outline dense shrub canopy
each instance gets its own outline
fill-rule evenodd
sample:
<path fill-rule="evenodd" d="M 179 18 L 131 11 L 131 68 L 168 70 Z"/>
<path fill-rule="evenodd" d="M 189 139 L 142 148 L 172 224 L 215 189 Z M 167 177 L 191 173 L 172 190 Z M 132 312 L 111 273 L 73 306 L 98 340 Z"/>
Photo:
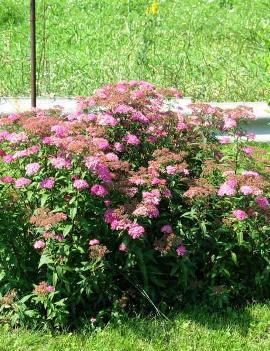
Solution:
<path fill-rule="evenodd" d="M 1 173 L 0 225 L 1 231 L 0 244 L 1 318 L 17 323 L 49 321 L 56 326 L 79 325 L 80 321 L 90 319 L 93 324 L 117 318 L 127 311 L 155 308 L 166 311 L 183 303 L 203 300 L 218 306 L 234 301 L 238 302 L 269 297 L 269 206 L 267 196 L 269 189 L 269 172 L 268 161 L 264 150 L 246 143 L 255 137 L 242 129 L 245 121 L 254 118 L 251 111 L 242 107 L 232 110 L 224 110 L 204 104 L 190 104 L 191 114 L 164 109 L 164 101 L 183 95 L 175 89 L 158 89 L 150 83 L 131 81 L 106 86 L 98 90 L 90 98 L 78 98 L 78 111 L 67 116 L 59 110 L 40 110 L 1 117 L 0 137 Z"/>

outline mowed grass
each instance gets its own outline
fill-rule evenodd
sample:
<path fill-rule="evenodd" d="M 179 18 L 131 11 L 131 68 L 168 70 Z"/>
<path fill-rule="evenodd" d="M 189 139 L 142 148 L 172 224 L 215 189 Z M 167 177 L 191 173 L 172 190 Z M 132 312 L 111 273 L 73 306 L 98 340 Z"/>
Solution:
<path fill-rule="evenodd" d="M 109 326 L 102 330 L 95 333 L 73 333 L 51 334 L 43 332 L 31 332 L 20 329 L 12 332 L 7 332 L 4 327 L 0 331 L 0 350 L 17 351 L 137 351 L 213 351 L 266 351 L 270 349 L 270 304 L 266 305 L 255 305 L 236 311 L 218 313 L 211 313 L 200 307 L 190 307 L 175 316 L 170 322 L 159 319 L 136 319 L 117 326 Z"/>
<path fill-rule="evenodd" d="M 146 16 L 146 9 L 153 0 L 43 0 L 37 2 L 37 22 L 39 95 L 89 95 L 96 88 L 104 84 L 121 80 L 141 79 L 153 82 L 161 86 L 176 86 L 195 99 L 208 101 L 239 100 L 254 101 L 269 100 L 270 96 L 270 0 L 159 0 L 159 12 L 151 24 L 151 16 Z M 0 0 L 0 95 L 29 95 L 29 0 Z"/>

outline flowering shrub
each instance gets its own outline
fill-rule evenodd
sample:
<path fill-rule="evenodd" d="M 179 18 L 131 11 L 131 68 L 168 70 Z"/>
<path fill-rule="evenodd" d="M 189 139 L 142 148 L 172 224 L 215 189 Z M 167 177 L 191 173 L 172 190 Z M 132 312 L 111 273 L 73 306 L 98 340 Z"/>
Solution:
<path fill-rule="evenodd" d="M 190 104 L 191 114 L 163 110 L 164 100 L 183 95 L 175 89 L 158 89 L 150 83 L 131 81 L 106 86 L 97 90 L 92 97 L 78 99 L 78 112 L 68 115 L 62 114 L 61 110 L 35 111 L 1 117 L 0 148 L 1 161 L 0 240 L 1 317 L 16 323 L 49 321 L 55 326 L 78 325 L 86 319 L 96 323 L 115 318 L 125 312 L 155 306 L 163 311 L 188 302 L 203 301 L 220 306 L 232 302 L 238 303 L 269 297 L 270 279 L 269 201 L 269 173 L 268 160 L 263 149 L 246 145 L 254 136 L 243 131 L 241 126 L 248 120 L 254 118 L 251 111 L 242 107 L 232 110 L 224 110 L 204 104 Z"/>

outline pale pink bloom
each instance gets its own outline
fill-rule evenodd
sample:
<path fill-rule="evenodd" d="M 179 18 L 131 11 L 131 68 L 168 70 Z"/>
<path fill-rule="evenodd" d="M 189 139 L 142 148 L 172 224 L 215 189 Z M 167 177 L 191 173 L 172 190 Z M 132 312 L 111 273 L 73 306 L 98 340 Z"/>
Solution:
<path fill-rule="evenodd" d="M 237 186 L 237 179 L 233 177 L 231 178 L 229 178 L 226 182 L 227 185 L 234 188 L 235 187 Z"/>
<path fill-rule="evenodd" d="M 185 255 L 187 251 L 185 246 L 183 245 L 179 245 L 181 246 L 177 247 L 176 252 L 178 256 L 183 256 Z"/>
<path fill-rule="evenodd" d="M 127 252 L 128 250 L 127 245 L 125 243 L 121 243 L 119 246 L 119 251 L 123 252 Z"/>
<path fill-rule="evenodd" d="M 54 237 L 54 233 L 52 232 L 46 231 L 43 233 L 43 237 L 46 239 L 49 239 Z"/>
<path fill-rule="evenodd" d="M 48 136 L 47 136 L 42 139 L 42 143 L 46 145 L 52 145 L 53 141 L 53 138 Z"/>
<path fill-rule="evenodd" d="M 26 168 L 26 175 L 30 176 L 33 175 L 37 174 L 39 171 L 41 167 L 39 163 L 31 163 L 27 165 L 26 164 L 25 170 Z"/>
<path fill-rule="evenodd" d="M 237 209 L 232 212 L 235 217 L 239 220 L 242 221 L 246 219 L 247 217 L 248 219 L 248 216 L 246 212 L 240 209 Z"/>
<path fill-rule="evenodd" d="M 115 142 L 114 145 L 114 149 L 118 152 L 123 152 L 124 150 L 124 145 L 123 144 L 119 142 Z"/>
<path fill-rule="evenodd" d="M 88 182 L 86 180 L 80 179 L 76 179 L 75 181 L 74 179 L 73 186 L 74 188 L 78 190 L 82 190 L 88 188 L 89 186 Z"/>
<path fill-rule="evenodd" d="M 98 118 L 97 117 L 94 113 L 89 113 L 87 116 L 87 120 L 90 121 L 94 121 Z"/>
<path fill-rule="evenodd" d="M 231 118 L 227 118 L 226 120 L 225 118 L 223 129 L 226 130 L 234 128 L 238 125 L 237 124 L 235 120 Z"/>
<path fill-rule="evenodd" d="M 142 98 L 146 95 L 145 94 L 143 91 L 139 90 L 136 90 L 132 92 L 131 95 L 131 96 L 134 100 Z"/>
<path fill-rule="evenodd" d="M 175 166 L 170 165 L 166 167 L 166 173 L 169 175 L 173 175 L 177 173 L 177 167 Z"/>
<path fill-rule="evenodd" d="M 230 185 L 228 182 L 224 182 L 226 183 L 223 183 L 220 187 L 218 191 L 218 196 L 225 196 L 225 195 L 229 196 L 233 196 L 237 193 L 236 192 L 235 186 L 232 186 L 233 184 Z"/>
<path fill-rule="evenodd" d="M 247 140 L 248 141 L 254 141 L 256 137 L 257 136 L 253 133 L 248 133 L 246 134 Z"/>
<path fill-rule="evenodd" d="M 108 193 L 107 189 L 103 186 L 99 184 L 96 184 L 91 187 L 91 191 L 90 189 L 92 195 L 95 195 L 99 197 L 104 197 L 109 194 Z"/>
<path fill-rule="evenodd" d="M 104 150 L 108 148 L 109 147 L 109 143 L 108 140 L 107 140 L 104 138 L 93 138 L 93 142 L 95 146 L 97 146 L 100 150 Z"/>
<path fill-rule="evenodd" d="M 161 232 L 168 234 L 172 233 L 173 231 L 172 226 L 169 224 L 165 224 L 167 225 L 162 226 L 160 230 L 161 230 Z"/>
<path fill-rule="evenodd" d="M 111 225 L 111 229 L 116 230 L 127 230 L 132 224 L 132 223 L 129 219 L 125 218 L 123 219 L 119 219 L 121 220 L 117 219 L 113 220 L 110 224 Z"/>
<path fill-rule="evenodd" d="M 96 324 L 97 319 L 93 317 L 91 317 L 90 320 L 90 322 L 94 324 L 95 322 Z"/>
<path fill-rule="evenodd" d="M 134 145 L 136 146 L 140 144 L 140 140 L 136 135 L 132 134 L 128 134 L 124 137 L 124 141 L 125 140 L 127 144 Z"/>
<path fill-rule="evenodd" d="M 120 160 L 119 159 L 117 155 L 111 152 L 109 154 L 108 152 L 105 156 L 108 161 L 112 161 L 116 162 Z"/>
<path fill-rule="evenodd" d="M 3 157 L 3 161 L 6 163 L 10 163 L 14 160 L 14 156 L 12 154 L 8 154 L 4 156 Z"/>
<path fill-rule="evenodd" d="M 230 141 L 232 141 L 230 136 L 221 136 L 219 139 L 220 144 L 227 144 L 232 142 Z"/>
<path fill-rule="evenodd" d="M 263 209 L 267 209 L 269 206 L 269 202 L 267 198 L 262 196 L 263 197 L 257 197 L 255 200 L 258 205 Z"/>
<path fill-rule="evenodd" d="M 46 245 L 44 241 L 43 240 L 39 240 L 35 242 L 33 246 L 34 246 L 35 249 L 43 249 Z"/>
<path fill-rule="evenodd" d="M 55 234 L 54 239 L 60 242 L 64 240 L 64 236 L 62 235 L 56 235 Z"/>
<path fill-rule="evenodd" d="M 89 241 L 89 245 L 92 246 L 97 245 L 101 242 L 97 239 L 93 239 Z"/>
<path fill-rule="evenodd" d="M 8 120 L 13 121 L 19 120 L 21 118 L 20 114 L 12 114 L 8 116 Z"/>
<path fill-rule="evenodd" d="M 223 174 L 224 176 L 235 175 L 235 172 L 231 170 L 227 171 L 224 171 Z"/>
<path fill-rule="evenodd" d="M 50 294 L 50 292 L 54 292 L 55 291 L 55 287 L 51 285 L 47 285 L 46 289 L 48 293 L 49 292 Z"/>
<path fill-rule="evenodd" d="M 183 122 L 180 122 L 178 123 L 176 128 L 181 131 L 186 130 L 188 128 L 187 124 Z"/>
<path fill-rule="evenodd" d="M 109 113 L 104 113 L 104 114 L 99 116 L 98 119 L 98 124 L 104 126 L 112 126 L 112 127 L 117 125 L 118 123 L 117 119 L 113 117 L 113 115 Z"/>
<path fill-rule="evenodd" d="M 67 135 L 69 131 L 69 128 L 67 126 L 63 125 L 55 125 L 51 127 L 51 131 L 54 132 L 57 137 L 63 137 Z"/>
<path fill-rule="evenodd" d="M 52 177 L 48 178 L 47 178 L 41 181 L 40 183 L 40 187 L 46 189 L 52 189 L 54 187 L 55 183 L 55 179 Z"/>
<path fill-rule="evenodd" d="M 157 218 L 159 215 L 159 211 L 157 207 L 153 205 L 143 204 L 138 205 L 136 209 L 133 211 L 133 215 L 135 216 L 139 216 L 153 218 Z"/>
<path fill-rule="evenodd" d="M 8 140 L 8 138 L 10 134 L 8 131 L 3 131 L 1 132 L 0 133 L 0 142 L 5 141 L 3 140 Z"/>
<path fill-rule="evenodd" d="M 50 161 L 54 168 L 59 169 L 67 168 L 67 169 L 71 168 L 71 161 L 62 157 L 54 157 L 56 158 L 51 158 Z"/>
<path fill-rule="evenodd" d="M 30 179 L 26 178 L 20 178 L 15 181 L 15 187 L 17 188 L 21 188 L 29 185 L 33 182 Z"/>
<path fill-rule="evenodd" d="M 114 113 L 125 114 L 129 113 L 129 112 L 133 111 L 133 108 L 127 105 L 118 105 L 118 106 L 114 108 Z"/>
<path fill-rule="evenodd" d="M 11 143 L 14 144 L 27 141 L 28 140 L 28 136 L 23 132 L 19 132 L 21 133 L 12 133 L 8 135 L 6 139 Z"/>
<path fill-rule="evenodd" d="M 244 147 L 243 146 L 242 151 L 248 155 L 252 155 L 253 151 L 253 148 L 251 147 Z"/>
<path fill-rule="evenodd" d="M 255 178 L 260 177 L 259 173 L 258 173 L 254 171 L 244 171 L 243 170 L 242 175 L 249 177 L 253 177 Z"/>
<path fill-rule="evenodd" d="M 160 202 L 160 195 L 161 195 L 159 190 L 158 189 L 154 189 L 150 192 L 142 192 L 143 201 L 145 204 L 154 205 L 158 205 Z"/>
<path fill-rule="evenodd" d="M 129 228 L 128 230 L 128 234 L 134 239 L 138 238 L 144 235 L 145 231 L 144 227 L 141 226 L 136 223 L 132 223 Z"/>
<path fill-rule="evenodd" d="M 262 191 L 258 188 L 254 186 L 245 186 L 245 185 L 240 187 L 240 192 L 245 195 L 261 195 L 262 193 Z"/>
<path fill-rule="evenodd" d="M 133 198 L 138 192 L 138 188 L 134 187 L 129 187 L 131 188 L 126 188 L 124 192 L 125 192 L 125 193 L 128 197 Z"/>

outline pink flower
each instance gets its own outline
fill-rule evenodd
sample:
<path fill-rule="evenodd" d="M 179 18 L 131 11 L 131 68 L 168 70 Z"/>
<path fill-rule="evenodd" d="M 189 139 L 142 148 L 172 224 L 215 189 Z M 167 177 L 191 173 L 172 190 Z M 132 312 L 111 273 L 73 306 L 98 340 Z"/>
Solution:
<path fill-rule="evenodd" d="M 71 168 L 71 161 L 66 159 L 62 157 L 54 157 L 56 158 L 51 158 L 50 160 L 54 168 L 59 169 L 67 168 L 67 169 Z"/>
<path fill-rule="evenodd" d="M 5 176 L 1 178 L 0 177 L 0 181 L 4 183 L 9 184 L 14 182 L 14 178 L 10 176 Z"/>
<path fill-rule="evenodd" d="M 26 175 L 30 176 L 33 175 L 37 174 L 39 172 L 40 168 L 41 167 L 39 163 L 31 163 L 27 165 L 26 164 L 25 170 L 26 168 Z"/>
<path fill-rule="evenodd" d="M 134 239 L 141 237 L 145 233 L 145 229 L 141 226 L 136 223 L 132 223 L 129 227 L 128 230 L 128 234 Z"/>
<path fill-rule="evenodd" d="M 118 217 L 115 212 L 115 209 L 107 209 L 104 214 L 104 219 L 105 223 L 110 224 L 115 220 L 119 219 L 118 218 Z"/>
<path fill-rule="evenodd" d="M 46 289 L 48 293 L 49 292 L 50 294 L 50 292 L 54 292 L 55 291 L 55 287 L 51 285 L 47 285 Z"/>
<path fill-rule="evenodd" d="M 99 245 L 100 241 L 97 239 L 93 239 L 89 241 L 89 244 L 90 246 Z"/>
<path fill-rule="evenodd" d="M 97 117 L 94 113 L 89 113 L 87 116 L 87 120 L 90 121 L 94 121 L 98 118 Z"/>
<path fill-rule="evenodd" d="M 226 130 L 234 128 L 238 125 L 237 124 L 235 120 L 231 118 L 227 118 L 226 120 L 225 118 L 223 129 Z"/>
<path fill-rule="evenodd" d="M 51 127 L 51 131 L 54 132 L 57 137 L 63 137 L 67 135 L 69 131 L 68 127 L 64 125 L 55 125 Z"/>
<path fill-rule="evenodd" d="M 123 152 L 124 150 L 124 145 L 122 143 L 116 142 L 114 144 L 114 149 L 118 152 Z"/>
<path fill-rule="evenodd" d="M 54 187 L 55 183 L 55 179 L 52 177 L 48 178 L 47 178 L 41 181 L 40 186 L 41 188 L 48 189 L 52 189 Z"/>
<path fill-rule="evenodd" d="M 92 196 L 93 195 L 95 195 L 99 197 L 105 197 L 108 193 L 107 189 L 103 186 L 99 184 L 96 184 L 92 186 L 90 191 L 91 191 Z"/>
<path fill-rule="evenodd" d="M 100 150 L 104 150 L 108 148 L 109 147 L 109 143 L 108 140 L 107 140 L 104 138 L 93 138 L 93 142 L 95 146 L 99 148 Z"/>
<path fill-rule="evenodd" d="M 128 250 L 127 245 L 125 243 L 121 243 L 119 246 L 119 251 L 123 252 L 127 252 Z"/>
<path fill-rule="evenodd" d="M 257 197 L 255 200 L 258 205 L 263 209 L 267 209 L 269 206 L 269 202 L 267 198 L 262 196 L 263 197 Z"/>
<path fill-rule="evenodd" d="M 127 134 L 124 138 L 124 139 L 127 143 L 128 144 L 138 146 L 140 144 L 140 140 L 136 135 L 132 134 Z"/>
<path fill-rule="evenodd" d="M 220 144 L 227 144 L 231 142 L 231 137 L 229 136 L 221 136 L 219 139 Z"/>
<path fill-rule="evenodd" d="M 253 151 L 253 148 L 251 147 L 244 147 L 243 146 L 242 151 L 248 155 L 252 155 Z"/>
<path fill-rule="evenodd" d="M 248 133 L 246 134 L 247 140 L 248 141 L 254 141 L 256 137 L 257 136 L 253 133 Z"/>
<path fill-rule="evenodd" d="M 28 136 L 23 132 L 19 132 L 21 133 L 12 133 L 7 136 L 7 140 L 11 143 L 14 144 L 26 141 L 28 140 Z"/>
<path fill-rule="evenodd" d="M 178 256 L 183 256 L 185 255 L 187 251 L 185 246 L 183 245 L 179 245 L 181 246 L 177 247 L 176 252 Z"/>
<path fill-rule="evenodd" d="M 17 188 L 21 188 L 29 185 L 33 182 L 30 179 L 26 178 L 20 178 L 15 181 L 15 187 Z"/>
<path fill-rule="evenodd" d="M 240 192 L 245 195 L 259 195 L 263 192 L 260 189 L 254 186 L 241 186 L 240 188 Z"/>
<path fill-rule="evenodd" d="M 88 182 L 82 179 L 78 179 L 74 180 L 73 184 L 74 188 L 78 190 L 82 190 L 88 188 L 89 186 Z"/>
<path fill-rule="evenodd" d="M 105 206 L 110 206 L 112 203 L 112 201 L 110 200 L 105 200 L 104 202 Z"/>
<path fill-rule="evenodd" d="M 132 111 L 133 110 L 132 107 L 131 107 L 127 105 L 119 105 L 114 109 L 114 113 L 125 114 L 126 114 Z"/>
<path fill-rule="evenodd" d="M 112 126 L 112 127 L 117 125 L 118 123 L 117 119 L 113 117 L 110 113 L 104 113 L 104 114 L 98 117 L 98 124 L 104 126 Z"/>
<path fill-rule="evenodd" d="M 247 177 L 253 177 L 255 178 L 260 177 L 260 174 L 254 171 L 243 171 L 242 174 L 243 175 Z"/>
<path fill-rule="evenodd" d="M 3 161 L 6 163 L 10 163 L 14 160 L 14 156 L 10 154 L 6 154 L 8 155 L 3 156 Z"/>
<path fill-rule="evenodd" d="M 241 221 L 245 220 L 248 216 L 246 212 L 240 209 L 237 209 L 232 212 L 235 217 L 239 220 Z"/>
<path fill-rule="evenodd" d="M 218 191 L 218 196 L 226 196 L 224 195 L 230 196 L 234 196 L 236 194 L 236 190 L 235 188 L 236 184 L 232 181 L 233 182 L 227 181 L 221 185 Z"/>
<path fill-rule="evenodd" d="M 188 128 L 187 124 L 183 122 L 180 122 L 178 123 L 176 128 L 181 131 L 186 130 Z"/>
<path fill-rule="evenodd" d="M 35 242 L 33 246 L 34 246 L 35 249 L 43 249 L 46 245 L 44 241 L 43 240 L 39 240 Z"/>
<path fill-rule="evenodd" d="M 160 202 L 160 195 L 161 195 L 159 190 L 158 189 L 154 189 L 150 192 L 142 192 L 143 201 L 145 204 L 154 205 L 158 205 Z"/>
<path fill-rule="evenodd" d="M 161 232 L 168 234 L 172 233 L 173 231 L 172 226 L 169 224 L 165 225 L 161 227 Z"/>

